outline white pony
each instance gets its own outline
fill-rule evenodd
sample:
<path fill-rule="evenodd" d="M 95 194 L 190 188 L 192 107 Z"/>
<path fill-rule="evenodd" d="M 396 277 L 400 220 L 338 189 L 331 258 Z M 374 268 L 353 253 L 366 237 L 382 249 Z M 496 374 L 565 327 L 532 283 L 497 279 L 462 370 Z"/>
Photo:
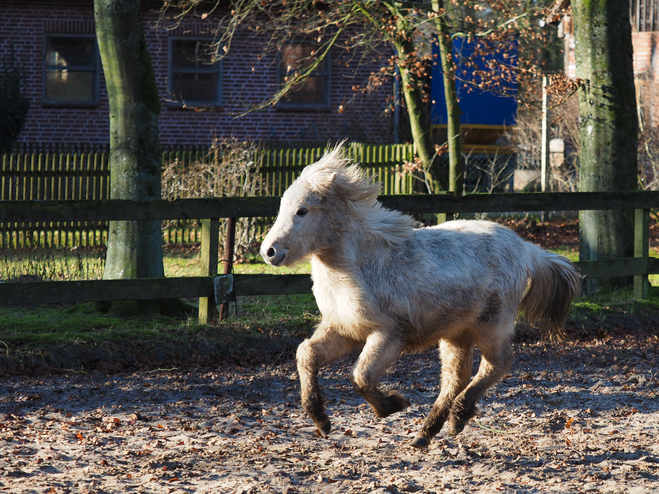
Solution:
<path fill-rule="evenodd" d="M 581 279 L 570 260 L 523 241 L 509 229 L 488 221 L 451 221 L 436 227 L 413 229 L 413 218 L 384 208 L 377 200 L 379 185 L 362 176 L 357 166 L 342 158 L 341 145 L 307 168 L 283 195 L 277 220 L 261 246 L 261 256 L 272 266 L 290 266 L 304 259 L 311 258 L 313 290 L 322 318 L 312 337 L 300 344 L 297 353 L 302 405 L 324 437 L 332 429 L 318 382 L 319 367 L 359 347 L 363 348 L 350 375 L 354 388 L 371 405 L 376 415 L 382 418 L 408 407 L 410 403 L 397 392 L 381 392 L 376 383 L 402 351 L 420 351 L 439 342 L 442 365 L 441 391 L 420 432 L 411 443 L 416 448 L 426 448 L 448 419 L 450 435 L 459 434 L 475 412 L 477 399 L 510 370 L 516 315 L 521 309 L 528 320 L 541 320 L 560 327 L 569 309 L 572 298 L 581 292 Z M 483 352 L 479 370 L 471 381 L 474 344 Z"/>

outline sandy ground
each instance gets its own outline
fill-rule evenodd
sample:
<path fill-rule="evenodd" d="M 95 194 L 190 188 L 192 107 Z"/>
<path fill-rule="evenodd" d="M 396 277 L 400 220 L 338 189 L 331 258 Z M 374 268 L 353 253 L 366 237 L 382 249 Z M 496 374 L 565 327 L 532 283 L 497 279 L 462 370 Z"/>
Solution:
<path fill-rule="evenodd" d="M 352 390 L 347 378 L 352 359 L 345 359 L 325 368 L 321 382 L 327 394 L 335 432 L 327 439 L 321 439 L 300 409 L 297 375 L 293 361 L 270 367 L 221 366 L 215 369 L 177 369 L 114 375 L 99 373 L 0 379 L 0 491 L 15 493 L 291 493 L 377 492 L 381 493 L 590 492 L 659 493 L 659 382 L 657 372 L 659 341 L 657 336 L 613 337 L 590 341 L 516 345 L 513 372 L 483 398 L 480 413 L 456 439 L 442 432 L 426 451 L 416 451 L 408 445 L 437 396 L 440 365 L 435 351 L 402 357 L 382 383 L 387 387 L 398 387 L 414 403 L 407 411 L 379 420 Z"/>

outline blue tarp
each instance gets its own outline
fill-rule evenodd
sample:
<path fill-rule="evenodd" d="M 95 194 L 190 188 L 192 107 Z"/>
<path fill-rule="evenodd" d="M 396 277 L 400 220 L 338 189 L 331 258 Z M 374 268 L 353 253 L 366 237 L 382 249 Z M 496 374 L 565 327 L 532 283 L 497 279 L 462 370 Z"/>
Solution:
<path fill-rule="evenodd" d="M 496 65 L 517 66 L 517 47 L 510 48 L 505 51 L 489 52 L 485 58 L 474 60 L 473 54 L 475 41 L 469 43 L 463 38 L 456 38 L 453 42 L 453 50 L 458 59 L 457 74 L 461 80 L 457 80 L 457 88 L 461 113 L 461 123 L 476 125 L 515 125 L 517 108 L 515 81 L 504 85 L 506 96 L 499 92 L 483 91 L 466 82 L 479 83 L 477 72 L 481 70 L 488 70 L 489 74 L 501 75 L 502 71 L 496 68 L 490 70 L 486 65 L 489 60 L 495 60 Z M 439 48 L 435 44 L 434 51 L 437 55 L 432 72 L 431 97 L 433 102 L 431 108 L 431 118 L 432 124 L 447 124 L 447 117 L 442 70 L 438 52 Z M 468 67 L 465 60 L 471 60 L 476 62 L 476 67 Z"/>

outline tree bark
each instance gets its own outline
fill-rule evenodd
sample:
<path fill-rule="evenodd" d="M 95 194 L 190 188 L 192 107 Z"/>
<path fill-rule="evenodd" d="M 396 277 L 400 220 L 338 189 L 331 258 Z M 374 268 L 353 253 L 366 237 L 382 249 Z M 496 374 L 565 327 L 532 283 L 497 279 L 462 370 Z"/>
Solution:
<path fill-rule="evenodd" d="M 448 190 L 459 196 L 463 195 L 464 171 L 464 159 L 462 155 L 461 130 L 460 116 L 461 112 L 458 99 L 455 78 L 455 66 L 453 55 L 452 43 L 448 26 L 446 22 L 443 0 L 432 0 L 432 10 L 439 15 L 435 19 L 435 24 L 441 60 L 445 99 L 447 110 L 447 137 L 449 160 L 449 169 Z"/>
<path fill-rule="evenodd" d="M 581 154 L 579 191 L 620 191 L 637 189 L 637 138 L 638 126 L 634 80 L 629 0 L 576 0 L 572 2 L 575 31 L 576 76 L 584 81 L 579 91 Z M 582 211 L 579 216 L 581 237 L 580 260 L 596 260 L 633 256 L 633 213 L 621 211 Z M 587 280 L 585 288 L 588 293 L 612 289 L 629 284 L 631 280 L 618 278 L 605 280 Z"/>
<path fill-rule="evenodd" d="M 405 20 L 402 16 L 397 18 L 398 35 L 394 43 L 396 49 L 398 53 L 398 67 L 401 79 L 401 87 L 405 100 L 410 123 L 411 131 L 417 154 L 422 162 L 424 178 L 430 193 L 436 193 L 442 190 L 447 190 L 447 180 L 445 171 L 441 170 L 431 137 L 427 107 L 423 100 L 423 93 L 422 82 L 413 69 L 413 65 L 418 59 L 414 42 L 412 36 L 405 28 Z"/>
<path fill-rule="evenodd" d="M 142 27 L 140 0 L 94 0 L 94 7 L 97 38 L 108 92 L 110 116 L 110 135 L 111 199 L 138 200 L 158 200 L 161 196 L 161 169 L 158 122 L 160 105 L 156 82 Z M 103 279 L 148 278 L 164 277 L 161 226 L 159 221 L 112 221 L 109 226 L 108 249 Z"/>

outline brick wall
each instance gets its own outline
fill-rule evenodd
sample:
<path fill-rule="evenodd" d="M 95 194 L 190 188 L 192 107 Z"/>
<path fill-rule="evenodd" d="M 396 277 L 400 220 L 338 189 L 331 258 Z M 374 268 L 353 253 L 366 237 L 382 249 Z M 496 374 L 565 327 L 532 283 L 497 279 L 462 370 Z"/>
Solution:
<path fill-rule="evenodd" d="M 632 32 L 632 41 L 634 53 L 634 72 L 636 76 L 645 76 L 654 80 L 655 83 L 659 84 L 659 32 Z M 575 51 L 575 43 L 573 34 L 566 33 L 564 41 L 565 53 L 565 72 L 568 77 L 576 78 Z"/>
<path fill-rule="evenodd" d="M 647 77 L 653 79 L 655 83 L 659 83 L 659 32 L 635 32 L 632 36 L 633 47 L 634 51 L 634 71 L 636 75 L 642 75 Z"/>
<path fill-rule="evenodd" d="M 634 53 L 634 72 L 636 79 L 636 97 L 649 124 L 653 128 L 659 127 L 659 113 L 656 109 L 659 102 L 659 32 L 632 32 L 632 41 Z M 567 76 L 572 78 L 576 77 L 575 44 L 574 36 L 571 32 L 571 21 L 567 17 L 570 28 L 565 34 L 564 45 L 564 69 Z"/>
<path fill-rule="evenodd" d="M 208 145 L 215 138 L 231 138 L 288 142 L 293 141 L 332 141 L 346 138 L 375 143 L 392 142 L 391 120 L 384 112 L 392 84 L 385 84 L 382 90 L 370 95 L 356 95 L 351 88 L 355 85 L 364 85 L 371 71 L 380 68 L 379 60 L 372 60 L 366 65 L 351 62 L 347 55 L 337 48 L 332 51 L 330 101 L 329 110 L 297 110 L 270 108 L 238 117 L 239 113 L 267 100 L 277 88 L 276 54 L 270 54 L 258 59 L 263 41 L 245 32 L 234 40 L 231 52 L 222 63 L 222 106 L 211 111 L 183 109 L 166 101 L 168 65 L 168 36 L 203 36 L 212 25 L 210 17 L 204 21 L 193 18 L 176 29 L 166 30 L 162 24 L 157 25 L 158 12 L 146 9 L 143 14 L 147 40 L 161 97 L 160 135 L 161 145 Z M 24 68 L 27 95 L 31 100 L 29 115 L 18 143 L 107 143 L 109 130 L 107 95 L 101 72 L 98 105 L 88 107 L 47 105 L 43 103 L 43 72 L 44 36 L 48 34 L 94 34 L 92 2 L 42 2 L 34 0 L 4 1 L 0 3 L 0 53 L 8 53 L 12 45 Z"/>

